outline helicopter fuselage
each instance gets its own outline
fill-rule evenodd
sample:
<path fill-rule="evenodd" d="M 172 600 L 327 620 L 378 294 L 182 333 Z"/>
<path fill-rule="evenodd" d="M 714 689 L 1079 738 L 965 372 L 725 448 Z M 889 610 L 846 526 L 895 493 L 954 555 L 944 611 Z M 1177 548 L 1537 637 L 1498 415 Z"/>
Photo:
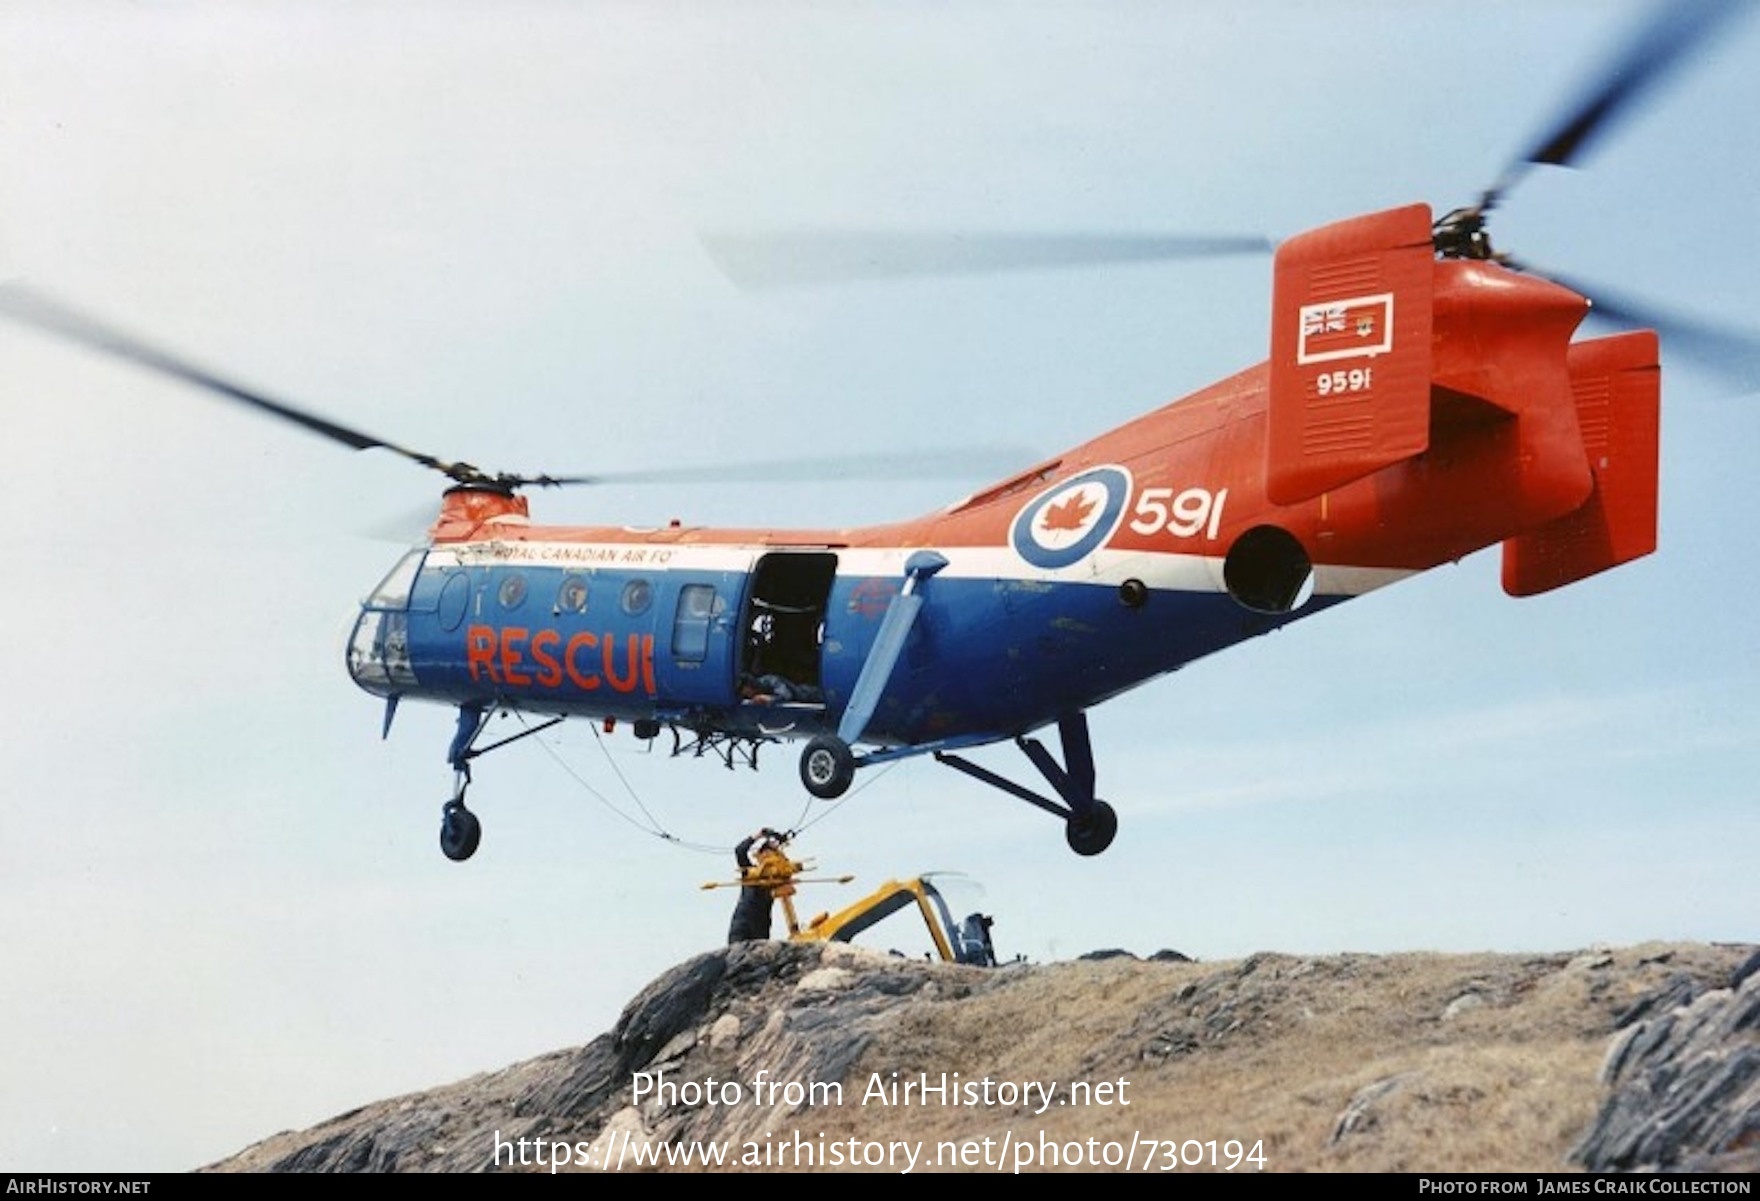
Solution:
<path fill-rule="evenodd" d="M 469 484 L 449 490 L 427 546 L 412 550 L 364 605 L 348 648 L 349 671 L 369 693 L 487 709 L 635 720 L 649 734 L 661 728 L 756 739 L 830 736 L 871 748 L 868 759 L 1020 738 L 1183 665 L 1391 582 L 1503 542 L 1505 589 L 1516 596 L 1545 591 L 1649 552 L 1655 544 L 1657 339 L 1649 332 L 1571 343 L 1588 303 L 1572 291 L 1488 262 L 1434 258 L 1428 208 L 1413 206 L 1324 227 L 1279 248 L 1270 359 L 916 521 L 860 529 L 796 531 L 536 526 L 513 491 Z"/>

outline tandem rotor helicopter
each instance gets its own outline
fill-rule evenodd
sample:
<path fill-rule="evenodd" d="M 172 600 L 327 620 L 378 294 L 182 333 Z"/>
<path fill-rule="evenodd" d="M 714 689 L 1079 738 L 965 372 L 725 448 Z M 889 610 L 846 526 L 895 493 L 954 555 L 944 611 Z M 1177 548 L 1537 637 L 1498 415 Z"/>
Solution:
<path fill-rule="evenodd" d="M 1653 329 L 1573 341 L 1595 291 L 1545 279 L 1492 247 L 1487 220 L 1533 163 L 1562 165 L 1741 6 L 1719 2 L 1666 9 L 1599 83 L 1474 203 L 1439 216 L 1420 203 L 1331 223 L 1284 241 L 1275 248 L 1269 359 L 917 519 L 845 531 L 545 526 L 531 520 L 528 489 L 602 482 L 607 476 L 498 473 L 408 448 L 245 387 L 22 288 L 0 290 L 0 314 L 258 410 L 355 450 L 385 449 L 449 480 L 426 542 L 403 555 L 363 603 L 347 644 L 346 668 L 359 687 L 384 700 L 384 732 L 406 699 L 456 707 L 453 794 L 443 807 L 440 847 L 454 861 L 475 853 L 482 827 L 465 802 L 474 759 L 511 741 L 483 742 L 491 716 L 511 709 L 544 718 L 628 722 L 637 737 L 755 767 L 762 745 L 797 739 L 801 783 L 815 798 L 841 797 L 864 768 L 924 755 L 1055 816 L 1076 854 L 1097 855 L 1114 840 L 1118 816 L 1100 796 L 1085 711 L 1182 665 L 1419 572 L 1501 543 L 1504 590 L 1515 597 L 1546 593 L 1655 550 L 1660 377 L 1658 333 L 1714 350 L 1743 339 L 1601 300 L 1602 313 Z M 1044 782 L 1030 787 L 967 759 L 967 749 L 1012 740 Z M 1241 252 L 1239 239 L 1143 239 L 1143 259 Z M 1034 734 L 1055 726 L 1061 757 Z"/>

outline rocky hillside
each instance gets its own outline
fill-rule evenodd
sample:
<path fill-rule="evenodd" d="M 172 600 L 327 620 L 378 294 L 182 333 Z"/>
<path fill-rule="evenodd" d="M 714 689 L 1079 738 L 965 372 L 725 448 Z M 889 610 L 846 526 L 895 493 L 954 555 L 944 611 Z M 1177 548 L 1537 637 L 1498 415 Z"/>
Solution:
<path fill-rule="evenodd" d="M 431 1091 L 365 1106 L 304 1132 L 273 1135 L 214 1170 L 378 1171 L 591 1170 L 607 1167 L 739 1168 L 1060 1168 L 1411 1171 L 1556 1171 L 1570 1169 L 1760 1170 L 1760 952 L 1748 946 L 1663 945 L 1556 955 L 1257 956 L 1226 964 L 1110 959 L 983 969 L 908 961 L 852 947 L 751 943 L 704 954 L 669 971 L 632 1000 L 614 1030 L 587 1044 Z"/>

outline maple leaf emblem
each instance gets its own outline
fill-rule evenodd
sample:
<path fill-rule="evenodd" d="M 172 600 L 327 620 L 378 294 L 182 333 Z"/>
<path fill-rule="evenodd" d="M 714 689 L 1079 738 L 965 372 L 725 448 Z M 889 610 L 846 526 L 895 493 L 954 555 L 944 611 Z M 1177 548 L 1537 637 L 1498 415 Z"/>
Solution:
<path fill-rule="evenodd" d="M 1086 490 L 1079 490 L 1066 499 L 1046 508 L 1040 528 L 1047 532 L 1080 530 L 1098 502 L 1088 498 Z"/>

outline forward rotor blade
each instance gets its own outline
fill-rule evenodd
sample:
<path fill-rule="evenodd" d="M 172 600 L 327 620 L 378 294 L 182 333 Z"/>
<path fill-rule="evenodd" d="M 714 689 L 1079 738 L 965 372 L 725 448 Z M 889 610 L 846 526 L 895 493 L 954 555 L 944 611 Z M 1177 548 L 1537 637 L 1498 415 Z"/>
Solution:
<path fill-rule="evenodd" d="M 445 461 L 401 446 L 250 389 L 21 286 L 0 283 L 0 316 L 158 373 L 250 407 L 357 450 L 384 449 L 464 484 L 487 484 L 499 487 L 757 481 L 896 480 L 923 478 L 988 478 L 1036 461 L 1033 452 L 1016 447 L 977 447 L 954 452 L 908 452 L 783 460 L 732 465 L 713 464 L 568 476 L 499 474 L 491 476 L 466 463 Z"/>
<path fill-rule="evenodd" d="M 1016 233 L 992 234 L 816 229 L 745 234 L 713 233 L 702 235 L 704 247 L 728 279 L 747 289 L 774 289 L 903 277 L 976 275 L 1012 271 L 1269 253 L 1273 245 L 1265 236 Z"/>
<path fill-rule="evenodd" d="M 1041 457 L 1022 447 L 980 446 L 945 452 L 889 452 L 860 455 L 825 456 L 727 464 L 704 464 L 562 476 L 542 476 L 520 479 L 521 484 L 544 486 L 772 482 L 779 484 L 849 480 L 891 481 L 942 478 L 983 480 L 1004 475 L 1036 462 Z"/>
<path fill-rule="evenodd" d="M 460 467 L 389 442 L 252 390 L 124 333 L 17 284 L 0 284 L 0 316 L 101 352 L 256 409 L 356 450 L 385 449 L 417 463 L 450 474 Z"/>
<path fill-rule="evenodd" d="M 1510 164 L 1479 205 L 1487 211 L 1523 177 L 1531 164 L 1567 165 L 1599 134 L 1631 110 L 1630 105 L 1645 89 L 1654 85 L 1735 13 L 1749 6 L 1742 0 L 1662 0 L 1645 24 L 1629 39 L 1620 53 L 1601 71 L 1592 87 L 1516 161 Z"/>

